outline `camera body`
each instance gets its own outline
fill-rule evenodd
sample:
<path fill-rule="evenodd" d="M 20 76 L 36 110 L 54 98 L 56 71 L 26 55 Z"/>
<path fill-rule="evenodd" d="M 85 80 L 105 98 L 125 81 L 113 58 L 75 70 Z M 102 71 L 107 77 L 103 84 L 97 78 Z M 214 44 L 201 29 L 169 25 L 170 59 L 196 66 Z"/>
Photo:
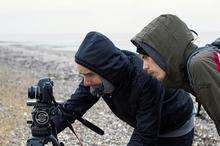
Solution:
<path fill-rule="evenodd" d="M 34 85 L 28 88 L 28 98 L 31 99 L 36 99 L 38 103 L 45 103 L 49 104 L 53 102 L 52 101 L 51 95 L 53 95 L 53 82 L 50 78 L 46 77 L 40 79 L 37 85 Z"/>

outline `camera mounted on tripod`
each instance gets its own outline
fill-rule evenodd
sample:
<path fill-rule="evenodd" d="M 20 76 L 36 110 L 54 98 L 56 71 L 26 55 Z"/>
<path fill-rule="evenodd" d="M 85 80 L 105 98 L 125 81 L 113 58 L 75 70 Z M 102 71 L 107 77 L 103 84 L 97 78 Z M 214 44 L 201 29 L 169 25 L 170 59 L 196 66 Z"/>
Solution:
<path fill-rule="evenodd" d="M 30 86 L 28 89 L 28 95 L 27 106 L 33 106 L 32 115 L 32 121 L 27 121 L 28 124 L 31 124 L 31 131 L 32 137 L 27 140 L 27 146 L 43 146 L 48 143 L 52 141 L 53 146 L 65 146 L 62 142 L 60 143 L 57 137 L 57 130 L 53 121 L 52 122 L 52 117 L 57 115 L 61 115 L 65 116 L 69 118 L 76 119 L 81 122 L 81 123 L 95 132 L 103 136 L 104 132 L 104 131 L 90 122 L 85 119 L 84 119 L 75 113 L 70 113 L 67 111 L 61 106 L 59 106 L 55 99 L 53 95 L 53 87 L 54 85 L 52 80 L 48 77 L 44 77 L 39 80 L 37 85 Z M 71 124 L 71 122 L 67 121 L 69 124 L 68 126 L 70 129 L 76 136 L 78 138 Z"/>
<path fill-rule="evenodd" d="M 58 105 L 55 100 L 53 94 L 53 82 L 50 78 L 46 77 L 40 79 L 37 85 L 34 85 L 28 88 L 28 96 L 29 100 L 27 102 L 27 106 L 33 106 L 32 117 L 32 121 L 27 121 L 28 124 L 31 124 L 31 129 L 32 137 L 27 141 L 27 145 L 33 146 L 37 146 L 47 144 L 45 143 L 52 142 L 54 146 L 55 145 L 59 146 L 63 144 L 59 143 L 57 137 L 56 132 L 56 128 L 53 123 L 51 118 L 57 114 L 59 113 Z"/>

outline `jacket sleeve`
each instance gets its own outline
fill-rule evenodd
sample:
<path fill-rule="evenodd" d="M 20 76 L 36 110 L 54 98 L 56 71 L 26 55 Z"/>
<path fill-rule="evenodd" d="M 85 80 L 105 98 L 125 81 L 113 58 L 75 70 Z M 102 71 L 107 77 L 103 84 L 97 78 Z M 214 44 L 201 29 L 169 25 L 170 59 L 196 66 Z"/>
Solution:
<path fill-rule="evenodd" d="M 94 96 L 90 93 L 89 89 L 90 88 L 83 85 L 83 80 L 79 85 L 79 86 L 73 94 L 72 94 L 70 99 L 69 99 L 61 105 L 64 109 L 65 111 L 69 113 L 73 113 L 73 112 L 77 114 L 77 115 L 84 116 L 82 115 L 98 101 L 99 97 Z M 72 123 L 76 120 L 74 119 L 70 119 L 61 114 L 62 115 L 57 115 L 52 118 L 53 122 L 54 122 L 55 126 L 57 129 L 57 133 L 58 133 L 65 129 L 67 126 L 68 125 L 67 120 L 71 122 Z"/>
<path fill-rule="evenodd" d="M 156 146 L 157 144 L 157 138 L 159 134 L 160 123 L 161 113 L 162 101 L 165 94 L 165 90 L 163 86 L 156 80 L 150 77 L 148 82 L 143 89 L 142 95 L 140 98 L 139 103 L 139 107 L 137 112 L 136 119 L 137 123 L 132 135 L 129 144 L 128 142 L 128 146 Z"/>

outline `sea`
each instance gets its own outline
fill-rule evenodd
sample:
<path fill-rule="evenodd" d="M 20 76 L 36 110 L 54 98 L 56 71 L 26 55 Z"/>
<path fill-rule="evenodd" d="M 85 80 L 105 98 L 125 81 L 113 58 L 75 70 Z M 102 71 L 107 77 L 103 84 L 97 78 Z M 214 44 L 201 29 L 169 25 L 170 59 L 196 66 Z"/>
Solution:
<path fill-rule="evenodd" d="M 84 38 L 86 34 L 80 33 L 69 33 L 49 34 L 33 34 L 29 33 L 31 34 L 0 34 L 0 46 L 8 46 L 12 45 L 25 46 L 31 46 L 36 48 L 37 49 L 51 49 L 55 50 L 72 51 L 77 51 Z M 130 41 L 133 36 L 135 36 L 135 33 L 107 33 L 103 35 L 105 35 L 119 48 L 124 50 L 128 50 L 134 52 L 135 52 L 136 48 L 135 47 Z M 220 31 L 216 32 L 217 31 L 202 31 L 198 33 L 199 35 L 196 40 L 195 43 L 199 46 L 204 46 L 204 45 L 212 42 L 218 38 L 220 38 Z"/>

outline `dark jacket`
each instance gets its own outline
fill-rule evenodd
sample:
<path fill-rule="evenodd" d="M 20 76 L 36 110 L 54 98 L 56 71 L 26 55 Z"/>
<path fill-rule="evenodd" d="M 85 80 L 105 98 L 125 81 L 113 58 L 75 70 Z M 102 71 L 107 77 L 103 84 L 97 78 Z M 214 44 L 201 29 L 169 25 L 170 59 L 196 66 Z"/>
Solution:
<path fill-rule="evenodd" d="M 133 44 L 137 46 L 137 51 L 143 51 L 149 55 L 155 60 L 160 67 L 164 69 L 167 75 L 165 80 L 163 82 L 167 87 L 176 88 L 181 88 L 194 94 L 201 103 L 209 115 L 215 123 L 215 124 L 220 135 L 220 67 L 220 51 L 218 47 L 220 48 L 220 38 L 215 41 L 210 45 L 203 47 L 198 48 L 193 42 L 194 38 L 192 32 L 182 20 L 176 16 L 171 14 L 166 14 L 160 16 L 156 18 L 152 21 L 146 26 L 137 34 L 132 39 Z M 159 60 L 158 58 L 163 58 Z"/>
<path fill-rule="evenodd" d="M 95 72 L 113 84 L 115 88 L 114 93 L 106 95 L 102 97 L 115 115 L 128 124 L 135 128 L 132 136 L 128 145 L 156 145 L 158 135 L 162 133 L 174 130 L 182 126 L 191 116 L 193 104 L 189 94 L 181 90 L 166 89 L 161 83 L 143 71 L 142 66 L 142 61 L 136 54 L 126 51 L 119 50 L 108 38 L 101 34 L 96 32 L 89 32 L 87 35 L 75 56 L 76 63 L 82 65 Z M 73 95 L 72 93 L 71 99 L 67 100 L 63 106 L 67 111 L 76 113 L 82 115 L 94 104 L 98 101 L 99 97 L 94 97 L 90 92 L 89 87 L 84 86 L 82 81 L 78 88 Z M 56 124 L 60 131 L 66 126 L 64 121 L 65 117 L 61 118 L 58 118 Z"/>

